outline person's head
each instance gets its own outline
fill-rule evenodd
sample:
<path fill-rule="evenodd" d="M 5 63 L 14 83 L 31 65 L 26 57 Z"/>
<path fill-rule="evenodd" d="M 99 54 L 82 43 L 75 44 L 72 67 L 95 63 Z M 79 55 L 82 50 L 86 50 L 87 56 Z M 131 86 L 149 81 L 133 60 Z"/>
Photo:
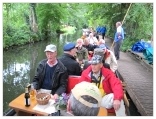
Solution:
<path fill-rule="evenodd" d="M 86 38 L 84 40 L 84 45 L 87 46 L 89 45 L 89 40 L 90 39 Z"/>
<path fill-rule="evenodd" d="M 77 55 L 76 54 L 77 49 L 75 47 L 75 43 L 69 42 L 70 43 L 66 43 L 63 47 L 64 53 L 67 53 L 73 56 Z"/>
<path fill-rule="evenodd" d="M 77 38 L 77 42 L 76 47 L 80 47 L 81 48 L 83 44 L 83 39 L 79 38 L 78 40 Z"/>
<path fill-rule="evenodd" d="M 90 33 L 89 36 L 91 38 L 93 38 L 94 34 L 92 33 Z"/>
<path fill-rule="evenodd" d="M 87 63 L 91 64 L 92 72 L 94 73 L 98 73 L 101 69 L 103 66 L 103 61 L 102 63 L 103 58 L 99 55 L 93 55 L 92 59 Z"/>
<path fill-rule="evenodd" d="M 116 27 L 118 27 L 122 25 L 121 22 L 116 22 Z"/>
<path fill-rule="evenodd" d="M 97 116 L 100 108 L 101 102 L 102 97 L 100 92 L 98 88 L 94 84 L 87 82 L 82 82 L 76 85 L 75 86 L 71 91 L 71 94 L 69 100 L 68 99 L 67 111 L 71 112 L 73 115 L 78 116 Z"/>
<path fill-rule="evenodd" d="M 92 55 L 100 55 L 103 59 L 104 57 L 104 55 L 106 51 L 106 46 L 102 44 L 98 46 L 100 47 L 99 48 L 95 48 L 94 50 L 94 54 Z"/>
<path fill-rule="evenodd" d="M 47 45 L 45 51 L 43 52 L 46 52 L 46 55 L 49 62 L 55 62 L 57 54 L 57 47 L 55 45 L 51 44 L 49 45 Z"/>

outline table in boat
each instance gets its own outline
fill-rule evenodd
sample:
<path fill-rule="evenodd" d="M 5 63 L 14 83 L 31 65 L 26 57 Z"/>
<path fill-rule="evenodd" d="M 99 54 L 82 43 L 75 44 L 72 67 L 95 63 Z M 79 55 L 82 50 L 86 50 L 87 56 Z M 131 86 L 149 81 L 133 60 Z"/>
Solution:
<path fill-rule="evenodd" d="M 36 99 L 31 99 L 31 105 L 28 107 L 25 106 L 24 101 L 24 93 L 20 95 L 19 96 L 9 103 L 9 107 L 15 110 L 17 114 L 17 116 L 32 116 L 33 114 L 36 115 L 42 116 L 46 116 L 50 113 L 41 112 L 43 111 L 38 111 L 33 109 L 37 104 L 37 103 Z M 106 109 L 101 107 L 99 112 L 98 115 L 99 116 L 107 116 L 107 111 Z M 63 112 L 64 113 L 63 116 L 71 116 L 67 114 L 66 113 L 65 111 L 61 111 L 61 116 Z"/>

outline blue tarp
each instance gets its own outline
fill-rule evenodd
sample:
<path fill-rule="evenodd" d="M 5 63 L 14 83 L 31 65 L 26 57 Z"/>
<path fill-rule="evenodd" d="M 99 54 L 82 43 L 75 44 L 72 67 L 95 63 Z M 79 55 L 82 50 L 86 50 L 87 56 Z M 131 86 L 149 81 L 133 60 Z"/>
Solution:
<path fill-rule="evenodd" d="M 140 41 L 136 42 L 132 47 L 131 50 L 137 52 L 143 52 L 143 50 L 145 50 L 147 48 L 151 47 L 151 44 L 144 41 Z"/>
<path fill-rule="evenodd" d="M 143 41 L 139 41 L 137 42 L 132 46 L 131 50 L 135 52 L 143 53 L 144 56 L 147 61 L 148 59 L 149 64 L 153 64 L 153 48 L 150 43 Z"/>
<path fill-rule="evenodd" d="M 143 54 L 145 58 L 149 63 L 149 64 L 153 64 L 153 47 L 148 47 L 150 48 L 146 48 L 143 52 Z"/>

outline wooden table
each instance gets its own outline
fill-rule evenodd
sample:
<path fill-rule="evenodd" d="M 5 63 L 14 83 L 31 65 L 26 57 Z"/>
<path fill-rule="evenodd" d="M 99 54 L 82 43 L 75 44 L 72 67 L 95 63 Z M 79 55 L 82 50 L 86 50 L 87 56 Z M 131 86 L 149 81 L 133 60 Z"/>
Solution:
<path fill-rule="evenodd" d="M 36 115 L 44 116 L 49 115 L 47 113 L 34 110 L 33 109 L 37 104 L 36 99 L 31 99 L 30 97 L 31 103 L 32 104 L 28 107 L 25 106 L 24 97 L 24 93 L 22 94 L 9 103 L 9 107 L 15 110 L 18 116 L 32 116 L 33 114 Z"/>
<path fill-rule="evenodd" d="M 9 103 L 9 107 L 15 110 L 17 114 L 17 116 L 31 116 L 33 115 L 46 116 L 48 115 L 48 113 L 42 112 L 35 110 L 32 109 L 37 105 L 36 99 L 31 99 L 30 97 L 31 101 L 31 105 L 28 107 L 25 106 L 24 97 L 25 93 L 24 93 L 20 95 L 19 96 Z M 99 112 L 98 115 L 99 116 L 107 116 L 108 114 L 106 109 L 101 107 Z M 63 116 L 69 116 L 69 115 L 62 111 L 61 114 L 62 112 Z"/>

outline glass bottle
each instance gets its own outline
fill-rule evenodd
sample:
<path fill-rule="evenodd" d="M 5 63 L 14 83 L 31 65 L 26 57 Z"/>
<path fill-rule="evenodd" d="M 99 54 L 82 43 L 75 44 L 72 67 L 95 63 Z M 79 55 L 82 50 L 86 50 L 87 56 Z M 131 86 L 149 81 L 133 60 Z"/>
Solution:
<path fill-rule="evenodd" d="M 34 88 L 33 84 L 31 84 L 31 86 L 30 95 L 31 99 L 35 99 L 36 93 L 35 89 Z"/>
<path fill-rule="evenodd" d="M 26 107 L 30 106 L 30 95 L 28 89 L 29 88 L 25 88 L 25 97 L 24 95 L 25 99 L 25 105 Z"/>
<path fill-rule="evenodd" d="M 31 84 L 27 83 L 26 88 L 28 88 L 28 92 L 30 92 L 31 86 Z"/>

